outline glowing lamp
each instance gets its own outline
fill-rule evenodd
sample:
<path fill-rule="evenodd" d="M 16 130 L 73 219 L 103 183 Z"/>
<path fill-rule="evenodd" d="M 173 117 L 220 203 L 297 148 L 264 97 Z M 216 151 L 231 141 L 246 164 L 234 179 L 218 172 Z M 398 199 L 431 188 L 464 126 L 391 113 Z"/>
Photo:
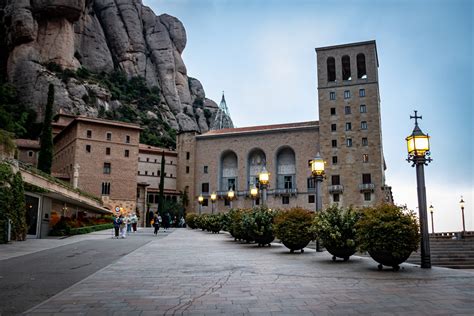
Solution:
<path fill-rule="evenodd" d="M 461 195 L 461 199 L 459 203 L 462 210 L 463 208 L 464 210 L 464 206 L 465 202 L 462 197 Z"/>
<path fill-rule="evenodd" d="M 325 163 L 323 159 L 321 157 L 319 152 L 318 152 L 315 158 L 310 162 L 311 166 L 311 171 L 313 176 L 319 176 L 324 174 L 325 167 Z"/>
<path fill-rule="evenodd" d="M 212 202 L 216 201 L 217 198 L 217 194 L 214 192 L 212 192 L 210 197 Z"/>
<path fill-rule="evenodd" d="M 235 193 L 232 189 L 232 188 L 228 191 L 227 196 L 229 200 L 230 200 L 234 199 L 235 195 Z"/>
<path fill-rule="evenodd" d="M 198 198 L 199 205 L 200 204 L 202 204 L 204 200 L 203 195 L 202 197 L 202 193 Z"/>
<path fill-rule="evenodd" d="M 259 182 L 263 185 L 267 185 L 269 182 L 269 177 L 270 175 L 264 166 L 262 170 L 259 174 L 258 176 L 259 178 Z"/>
<path fill-rule="evenodd" d="M 253 198 L 257 197 L 258 193 L 258 188 L 255 186 L 251 188 L 250 193 Z"/>
<path fill-rule="evenodd" d="M 426 153 L 429 152 L 430 148 L 429 136 L 424 134 L 419 127 L 418 124 L 415 124 L 415 127 L 411 135 L 406 138 L 407 144 L 407 148 L 409 156 L 421 157 L 425 156 Z"/>

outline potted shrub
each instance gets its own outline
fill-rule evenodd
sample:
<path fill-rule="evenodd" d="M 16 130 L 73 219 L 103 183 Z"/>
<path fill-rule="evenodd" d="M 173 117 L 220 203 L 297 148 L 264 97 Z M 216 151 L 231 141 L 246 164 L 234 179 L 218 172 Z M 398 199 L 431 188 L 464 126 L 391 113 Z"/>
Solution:
<path fill-rule="evenodd" d="M 186 215 L 186 222 L 189 228 L 190 227 L 191 229 L 195 229 L 197 228 L 196 223 L 196 221 L 198 217 L 198 215 L 194 213 L 191 213 Z"/>
<path fill-rule="evenodd" d="M 276 211 L 269 210 L 267 207 L 262 206 L 260 207 L 255 207 L 252 211 L 245 213 L 242 219 L 244 229 L 251 238 L 257 243 L 259 247 L 264 246 L 268 244 L 270 246 L 275 237 L 273 229 L 273 220 L 276 214 Z"/>
<path fill-rule="evenodd" d="M 361 251 L 367 251 L 374 260 L 379 263 L 378 267 L 380 271 L 385 266 L 392 266 L 394 271 L 399 271 L 399 265 L 407 260 L 411 253 L 417 250 L 419 244 L 420 238 L 418 221 L 413 212 L 395 205 L 384 204 L 376 207 L 364 209 L 361 218 L 356 226 L 357 230 L 357 240 Z"/>
<path fill-rule="evenodd" d="M 206 217 L 207 220 L 206 225 L 206 229 L 212 232 L 213 233 L 219 233 L 222 228 L 222 218 L 221 214 L 211 214 Z"/>
<path fill-rule="evenodd" d="M 303 248 L 307 246 L 310 241 L 314 239 L 314 234 L 311 228 L 314 215 L 312 212 L 298 207 L 281 212 L 276 217 L 275 215 L 273 228 L 275 232 L 275 236 L 281 240 L 281 241 L 290 251 L 292 253 L 296 250 L 300 250 L 304 252 Z"/>
<path fill-rule="evenodd" d="M 327 251 L 331 254 L 334 262 L 338 258 L 342 258 L 346 262 L 356 251 L 356 230 L 355 226 L 361 215 L 350 208 L 346 209 L 339 208 L 335 205 L 317 214 L 313 222 L 313 229 L 315 233 L 322 242 Z"/>
<path fill-rule="evenodd" d="M 232 214 L 232 218 L 231 233 L 235 240 L 244 240 L 248 243 L 254 240 L 244 226 L 244 215 L 252 211 L 251 210 L 245 209 L 240 209 L 235 211 L 236 212 Z"/>

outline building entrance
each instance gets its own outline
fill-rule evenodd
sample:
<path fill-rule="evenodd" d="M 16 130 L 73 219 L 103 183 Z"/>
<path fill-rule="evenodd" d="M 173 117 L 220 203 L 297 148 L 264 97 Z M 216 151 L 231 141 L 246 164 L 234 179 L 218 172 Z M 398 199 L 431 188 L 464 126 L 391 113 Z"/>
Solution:
<path fill-rule="evenodd" d="M 27 234 L 32 238 L 36 238 L 37 237 L 38 229 L 39 207 L 39 198 L 28 195 L 25 195 L 27 222 L 28 230 Z"/>

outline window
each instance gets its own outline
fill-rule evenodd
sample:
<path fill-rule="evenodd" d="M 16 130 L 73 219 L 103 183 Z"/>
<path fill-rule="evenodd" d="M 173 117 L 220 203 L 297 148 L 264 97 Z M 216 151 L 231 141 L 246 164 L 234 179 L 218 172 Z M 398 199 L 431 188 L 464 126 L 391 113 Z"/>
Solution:
<path fill-rule="evenodd" d="M 329 57 L 327 60 L 327 70 L 328 82 L 331 82 L 336 81 L 336 73 L 335 62 L 335 58 L 333 57 Z"/>
<path fill-rule="evenodd" d="M 343 56 L 341 60 L 342 64 L 342 79 L 345 80 L 351 80 L 350 57 L 346 55 L 344 56 Z"/>
<path fill-rule="evenodd" d="M 149 162 L 149 158 L 146 158 L 146 162 Z M 155 161 L 156 163 L 156 160 Z"/>
<path fill-rule="evenodd" d="M 111 172 L 111 163 L 104 163 L 103 168 L 103 173 L 106 174 L 110 174 Z"/>
<path fill-rule="evenodd" d="M 33 157 L 33 151 L 28 151 L 28 157 Z M 87 150 L 87 145 L 86 148 Z M 89 151 L 90 153 L 90 150 Z"/>
<path fill-rule="evenodd" d="M 363 105 L 360 105 L 360 113 L 367 113 L 366 105 L 365 104 L 361 104 Z"/>
<path fill-rule="evenodd" d="M 190 170 L 189 166 L 186 166 L 186 174 L 189 174 Z"/>
<path fill-rule="evenodd" d="M 349 106 L 345 106 L 345 114 L 347 115 L 351 114 L 351 107 Z"/>
<path fill-rule="evenodd" d="M 338 157 L 336 156 L 332 156 L 332 164 L 337 164 L 338 162 Z"/>
<path fill-rule="evenodd" d="M 106 150 L 106 155 L 110 155 L 111 153 L 111 148 L 107 147 Z"/>
<path fill-rule="evenodd" d="M 140 170 L 138 170 L 138 175 L 140 175 Z"/>
<path fill-rule="evenodd" d="M 202 187 L 201 192 L 204 193 L 209 193 L 209 183 L 202 183 Z"/>
<path fill-rule="evenodd" d="M 282 196 L 282 204 L 289 204 L 289 196 Z"/>
<path fill-rule="evenodd" d="M 360 89 L 359 92 L 359 97 L 365 97 L 366 96 L 365 89 Z"/>
<path fill-rule="evenodd" d="M 338 193 L 334 193 L 333 196 L 333 202 L 340 202 L 340 195 Z"/>
<path fill-rule="evenodd" d="M 369 184 L 373 183 L 371 181 L 371 175 L 370 173 L 368 174 L 362 174 L 362 178 L 363 184 Z"/>
<path fill-rule="evenodd" d="M 170 161 L 170 165 L 173 165 L 173 161 Z"/>
<path fill-rule="evenodd" d="M 367 78 L 366 69 L 365 55 L 363 54 L 359 54 L 356 56 L 357 68 L 357 75 L 358 79 L 365 79 Z"/>
<path fill-rule="evenodd" d="M 308 203 L 310 204 L 315 203 L 315 195 L 308 195 Z"/>
<path fill-rule="evenodd" d="M 335 124 L 331 124 L 331 131 L 336 131 L 337 125 Z"/>
<path fill-rule="evenodd" d="M 154 172 L 152 172 L 152 176 L 154 176 Z"/>
<path fill-rule="evenodd" d="M 292 186 L 293 182 L 293 177 L 291 176 L 284 176 L 284 188 L 287 189 L 292 189 L 293 185 Z"/>
<path fill-rule="evenodd" d="M 364 201 L 371 201 L 371 192 L 364 192 Z"/>
<path fill-rule="evenodd" d="M 351 96 L 350 90 L 345 90 L 344 93 L 344 99 L 349 99 Z"/>
<path fill-rule="evenodd" d="M 224 201 L 224 205 L 226 206 L 230 206 L 230 200 L 227 198 L 225 198 Z"/>
<path fill-rule="evenodd" d="M 260 200 L 261 199 L 257 198 L 255 200 L 255 205 L 260 205 Z"/>
<path fill-rule="evenodd" d="M 203 170 L 204 169 L 203 171 L 206 175 L 208 172 L 208 166 L 204 166 Z"/>
<path fill-rule="evenodd" d="M 125 150 L 124 153 L 124 155 L 125 157 L 129 157 L 129 150 Z"/>
<path fill-rule="evenodd" d="M 161 171 L 159 169 L 157 172 L 158 177 L 159 176 L 161 175 Z"/>
<path fill-rule="evenodd" d="M 368 126 L 366 121 L 362 121 L 361 124 L 361 129 L 363 130 L 367 130 Z"/>
<path fill-rule="evenodd" d="M 234 178 L 228 178 L 227 181 L 227 190 L 233 189 L 231 190 L 235 191 L 236 189 L 236 179 Z"/>
<path fill-rule="evenodd" d="M 91 130 L 87 130 L 87 138 L 91 138 L 92 136 L 92 131 Z"/>
<path fill-rule="evenodd" d="M 331 115 L 336 115 L 336 108 L 331 108 L 330 111 Z"/>
<path fill-rule="evenodd" d="M 316 181 L 315 183 L 315 179 L 314 177 L 311 177 L 307 178 L 307 184 L 308 190 L 313 189 L 315 189 L 316 185 L 315 186 Z"/>
<path fill-rule="evenodd" d="M 362 138 L 362 146 L 368 146 L 368 138 L 364 138 L 366 137 Z"/>
<path fill-rule="evenodd" d="M 148 171 L 145 171 L 145 175 L 148 175 Z"/>
<path fill-rule="evenodd" d="M 331 143 L 333 148 L 336 148 L 337 146 L 337 140 L 332 140 Z"/>
<path fill-rule="evenodd" d="M 330 92 L 329 94 L 330 100 L 336 100 L 336 93 L 334 92 Z"/>
<path fill-rule="evenodd" d="M 331 178 L 331 184 L 334 185 L 340 185 L 340 176 L 338 175 L 332 175 Z"/>
<path fill-rule="evenodd" d="M 112 139 L 112 133 L 108 132 L 107 134 L 106 132 L 106 139 L 109 141 L 113 140 Z"/>
<path fill-rule="evenodd" d="M 189 160 L 190 158 L 190 152 L 186 152 L 186 160 Z"/>
<path fill-rule="evenodd" d="M 86 152 L 89 153 L 91 152 L 91 145 L 86 145 Z"/>
<path fill-rule="evenodd" d="M 369 161 L 368 154 L 363 154 L 363 162 L 366 163 Z"/>
<path fill-rule="evenodd" d="M 350 131 L 352 129 L 351 122 L 346 122 L 345 125 L 345 129 L 346 131 Z"/>
<path fill-rule="evenodd" d="M 102 186 L 101 193 L 103 195 L 110 195 L 110 183 L 108 182 L 102 182 Z"/>
<path fill-rule="evenodd" d="M 126 143 L 130 143 L 130 136 L 128 135 L 126 135 L 126 140 L 125 141 Z"/>
<path fill-rule="evenodd" d="M 203 201 L 202 205 L 207 207 L 208 205 L 208 199 L 206 198 L 207 199 L 203 199 Z"/>
<path fill-rule="evenodd" d="M 352 139 L 348 138 L 347 140 L 346 138 L 346 143 L 347 147 L 352 147 Z"/>

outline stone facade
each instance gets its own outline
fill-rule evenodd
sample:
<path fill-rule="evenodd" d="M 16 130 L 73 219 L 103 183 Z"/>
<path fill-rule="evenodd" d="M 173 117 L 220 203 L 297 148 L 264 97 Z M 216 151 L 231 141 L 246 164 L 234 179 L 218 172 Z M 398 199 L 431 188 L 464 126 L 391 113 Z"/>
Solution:
<path fill-rule="evenodd" d="M 106 207 L 112 210 L 116 207 L 121 207 L 127 211 L 135 211 L 136 209 L 139 138 L 140 129 L 138 125 L 83 117 L 77 117 L 54 137 L 53 172 L 61 175 L 73 185 L 96 196 L 101 196 Z"/>
<path fill-rule="evenodd" d="M 380 112 L 380 99 L 378 81 L 378 63 L 375 41 L 370 41 L 315 49 L 317 54 L 319 121 L 217 130 L 200 135 L 193 132 L 179 134 L 177 140 L 178 162 L 178 190 L 187 191 L 192 202 L 187 211 L 198 212 L 197 198 L 201 193 L 205 199 L 202 212 L 212 212 L 212 205 L 208 199 L 211 192 L 216 191 L 219 197 L 215 206 L 220 213 L 231 208 L 225 197 L 230 186 L 238 193 L 232 207 L 252 207 L 252 201 L 248 192 L 263 164 L 271 174 L 267 203 L 270 208 L 284 208 L 298 206 L 315 210 L 314 184 L 308 163 L 319 151 L 326 162 L 326 177 L 323 183 L 322 193 L 323 209 L 336 202 L 341 206 L 367 206 L 382 202 L 392 202 L 390 187 L 385 185 Z"/>
<path fill-rule="evenodd" d="M 35 140 L 23 139 L 15 139 L 15 143 L 17 148 L 18 156 L 18 160 L 23 161 L 21 162 L 27 163 L 37 168 L 37 164 L 40 147 L 39 141 Z"/>

